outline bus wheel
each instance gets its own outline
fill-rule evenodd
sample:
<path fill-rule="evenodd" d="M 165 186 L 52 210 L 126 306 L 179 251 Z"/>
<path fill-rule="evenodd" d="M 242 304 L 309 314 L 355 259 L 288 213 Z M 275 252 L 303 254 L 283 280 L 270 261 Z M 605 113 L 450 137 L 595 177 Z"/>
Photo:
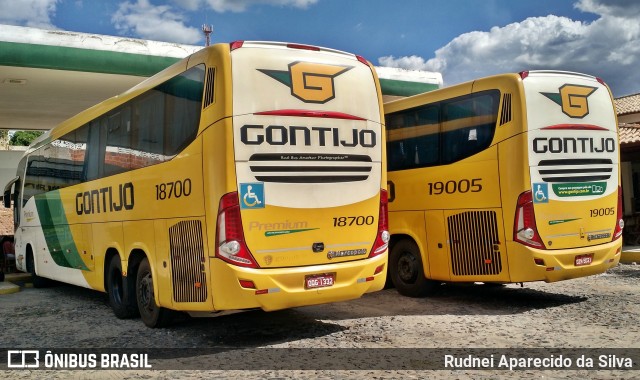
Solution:
<path fill-rule="evenodd" d="M 411 297 L 423 297 L 433 290 L 434 283 L 426 278 L 424 274 L 420 252 L 417 246 L 413 241 L 407 240 L 401 240 L 392 247 L 389 259 L 389 266 L 392 282 L 400 294 Z"/>
<path fill-rule="evenodd" d="M 27 248 L 27 272 L 31 274 L 31 281 L 34 288 L 44 288 L 50 286 L 51 282 L 46 278 L 41 277 L 36 274 L 34 259 L 32 251 L 30 245 Z"/>
<path fill-rule="evenodd" d="M 138 310 L 135 301 L 136 297 L 135 288 L 128 284 L 126 284 L 122 274 L 121 262 L 119 256 L 115 255 L 110 260 L 107 268 L 106 279 L 106 284 L 109 302 L 110 305 L 117 318 L 126 319 L 138 316 Z"/>
<path fill-rule="evenodd" d="M 153 328 L 167 326 L 171 321 L 171 311 L 156 305 L 154 295 L 153 280 L 150 265 L 146 256 L 141 262 L 138 269 L 136 279 L 136 296 L 138 307 L 142 321 L 149 327 Z"/>

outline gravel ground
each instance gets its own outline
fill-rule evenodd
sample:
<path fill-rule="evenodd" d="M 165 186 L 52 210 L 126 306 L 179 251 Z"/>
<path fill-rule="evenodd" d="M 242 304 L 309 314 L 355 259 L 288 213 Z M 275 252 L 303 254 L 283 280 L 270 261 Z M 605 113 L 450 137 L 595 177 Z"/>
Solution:
<path fill-rule="evenodd" d="M 469 352 L 480 355 L 510 356 L 520 348 L 527 355 L 592 355 L 620 353 L 609 348 L 640 348 L 640 266 L 623 264 L 602 275 L 554 283 L 528 283 L 523 286 L 442 285 L 433 296 L 419 299 L 402 297 L 392 288 L 353 301 L 271 312 L 251 311 L 212 318 L 190 318 L 182 315 L 173 326 L 163 329 L 149 329 L 139 320 L 119 320 L 111 313 L 104 294 L 64 284 L 44 289 L 23 288 L 21 292 L 0 296 L 0 347 L 11 349 L 55 349 L 71 348 L 99 352 L 124 348 L 152 350 L 150 356 L 165 351 L 173 353 L 154 368 L 169 368 L 165 370 L 22 370 L 0 371 L 0 377 L 13 379 L 124 378 L 130 379 L 221 378 L 474 378 L 638 378 L 640 363 L 633 362 L 633 370 L 536 370 L 462 369 L 434 370 L 434 365 L 420 365 L 421 357 L 432 356 L 440 365 L 445 354 L 463 355 L 459 348 L 486 349 Z M 243 361 L 253 350 L 266 348 L 270 356 L 285 356 L 278 358 L 263 358 L 267 364 L 252 366 Z M 230 352 L 236 368 L 253 368 L 249 371 L 235 370 L 234 365 L 212 366 L 219 353 L 204 348 Z M 409 366 L 377 362 L 376 354 L 382 362 L 396 355 L 409 360 Z M 358 358 L 372 367 L 359 367 L 352 362 Z M 283 368 L 272 363 L 289 363 L 293 370 L 269 368 Z M 313 364 L 324 359 L 327 366 Z M 640 349 L 630 353 L 635 360 Z M 0 358 L 0 368 L 6 365 L 5 359 Z"/>

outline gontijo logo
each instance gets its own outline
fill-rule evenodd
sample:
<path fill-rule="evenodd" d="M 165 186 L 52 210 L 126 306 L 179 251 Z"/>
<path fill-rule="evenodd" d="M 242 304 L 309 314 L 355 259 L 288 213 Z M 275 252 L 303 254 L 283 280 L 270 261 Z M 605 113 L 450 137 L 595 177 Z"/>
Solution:
<path fill-rule="evenodd" d="M 587 98 L 594 92 L 598 89 L 597 88 L 588 86 L 565 84 L 559 88 L 559 93 L 540 93 L 550 99 L 562 107 L 563 113 L 572 118 L 582 118 L 589 114 L 589 107 Z"/>
<path fill-rule="evenodd" d="M 307 103 L 318 103 L 323 104 L 335 98 L 334 78 L 353 68 L 353 66 L 343 66 L 306 62 L 296 61 L 288 65 L 288 71 L 257 69 L 261 72 L 289 87 L 293 96 Z"/>

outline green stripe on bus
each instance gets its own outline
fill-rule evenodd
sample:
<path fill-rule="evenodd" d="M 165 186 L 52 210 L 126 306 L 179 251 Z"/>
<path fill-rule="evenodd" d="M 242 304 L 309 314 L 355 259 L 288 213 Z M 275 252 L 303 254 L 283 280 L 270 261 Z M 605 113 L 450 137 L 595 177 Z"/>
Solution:
<path fill-rule="evenodd" d="M 41 194 L 35 196 L 35 201 L 38 214 L 47 246 L 52 257 L 55 263 L 60 266 L 84 270 L 88 270 L 80 256 L 74 241 L 73 236 L 69 227 L 61 200 L 59 190 Z"/>

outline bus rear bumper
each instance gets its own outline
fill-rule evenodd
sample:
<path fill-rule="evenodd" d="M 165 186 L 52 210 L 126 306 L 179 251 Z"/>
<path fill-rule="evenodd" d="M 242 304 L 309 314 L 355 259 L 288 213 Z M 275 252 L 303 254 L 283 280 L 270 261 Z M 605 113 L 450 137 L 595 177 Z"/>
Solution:
<path fill-rule="evenodd" d="M 600 274 L 617 265 L 620 261 L 622 244 L 622 238 L 615 241 L 595 246 L 566 250 L 540 250 L 526 247 L 514 242 L 508 242 L 509 262 L 509 267 L 511 282 L 520 282 L 539 281 L 552 282 Z"/>
<path fill-rule="evenodd" d="M 356 299 L 367 293 L 380 290 L 384 287 L 387 274 L 387 252 L 374 258 L 333 264 L 290 268 L 264 269 L 252 269 L 230 265 L 218 259 L 211 259 L 213 291 L 213 306 L 215 310 L 225 310 L 259 308 L 269 311 L 295 307 Z M 306 276 L 335 274 L 335 281 L 333 285 L 305 290 Z M 256 288 L 250 287 L 251 282 Z"/>

